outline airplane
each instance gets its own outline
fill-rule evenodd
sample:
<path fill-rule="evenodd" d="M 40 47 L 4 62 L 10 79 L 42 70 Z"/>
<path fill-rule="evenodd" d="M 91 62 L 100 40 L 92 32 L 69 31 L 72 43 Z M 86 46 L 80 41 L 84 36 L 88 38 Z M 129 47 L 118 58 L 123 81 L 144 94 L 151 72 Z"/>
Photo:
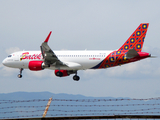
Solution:
<path fill-rule="evenodd" d="M 141 23 L 138 27 L 127 40 L 119 49 L 115 50 L 83 50 L 70 51 L 72 50 L 60 51 L 52 51 L 52 49 L 48 46 L 48 42 L 52 32 L 51 30 L 49 34 L 45 40 L 41 45 L 40 47 L 40 51 L 23 51 L 15 52 L 11 54 L 6 58 L 2 61 L 3 65 L 8 67 L 15 68 L 19 68 L 20 70 L 20 74 L 18 74 L 18 78 L 21 78 L 23 69 L 28 69 L 32 71 L 38 71 L 42 70 L 47 69 L 55 70 L 55 75 L 59 77 L 65 77 L 70 75 L 71 74 L 76 74 L 73 76 L 73 80 L 77 81 L 81 78 L 77 75 L 77 71 L 79 70 L 94 69 L 101 69 L 118 66 L 129 63 L 141 60 L 152 56 L 150 54 L 146 52 L 141 52 L 149 24 L 150 23 Z"/>

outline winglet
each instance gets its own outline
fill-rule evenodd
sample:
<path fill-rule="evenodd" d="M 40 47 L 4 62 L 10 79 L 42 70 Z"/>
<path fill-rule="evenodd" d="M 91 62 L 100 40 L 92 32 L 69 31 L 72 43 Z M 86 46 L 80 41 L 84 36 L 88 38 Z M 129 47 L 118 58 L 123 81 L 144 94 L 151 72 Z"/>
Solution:
<path fill-rule="evenodd" d="M 47 43 L 49 39 L 52 32 L 51 30 L 49 34 L 44 42 L 46 42 Z"/>

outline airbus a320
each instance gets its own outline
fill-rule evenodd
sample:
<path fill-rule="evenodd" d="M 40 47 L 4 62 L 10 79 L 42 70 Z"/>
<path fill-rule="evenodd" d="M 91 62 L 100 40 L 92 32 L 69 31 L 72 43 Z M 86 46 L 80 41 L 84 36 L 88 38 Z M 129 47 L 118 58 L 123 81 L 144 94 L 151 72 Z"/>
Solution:
<path fill-rule="evenodd" d="M 6 58 L 2 62 L 5 66 L 13 68 L 18 68 L 20 69 L 20 73 L 18 74 L 18 78 L 22 78 L 22 70 L 24 69 L 28 69 L 34 71 L 38 71 L 42 70 L 47 69 L 55 70 L 55 75 L 59 77 L 65 77 L 70 75 L 71 74 L 76 74 L 73 76 L 73 80 L 77 81 L 81 78 L 77 75 L 77 70 L 96 69 L 101 69 L 118 66 L 129 63 L 141 60 L 152 56 L 148 53 L 146 52 L 141 52 L 149 24 L 150 23 L 141 23 L 138 27 L 127 40 L 119 49 L 115 50 L 99 50 L 89 51 L 90 50 L 77 51 L 79 50 L 73 51 L 68 50 L 64 51 L 54 51 L 48 46 L 48 42 L 51 34 L 52 33 L 51 31 L 45 40 L 41 45 L 40 47 L 40 51 L 23 51 L 15 52 L 11 54 Z"/>

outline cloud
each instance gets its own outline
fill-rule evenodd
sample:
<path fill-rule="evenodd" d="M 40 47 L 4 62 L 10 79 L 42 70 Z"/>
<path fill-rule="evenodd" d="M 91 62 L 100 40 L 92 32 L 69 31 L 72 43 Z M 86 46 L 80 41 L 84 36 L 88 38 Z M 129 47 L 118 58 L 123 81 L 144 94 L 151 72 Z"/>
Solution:
<path fill-rule="evenodd" d="M 7 49 L 4 51 L 8 54 L 10 54 L 14 52 L 20 51 L 20 48 L 16 47 L 12 47 Z"/>
<path fill-rule="evenodd" d="M 54 70 L 45 69 L 40 71 L 30 71 L 29 69 L 25 69 L 27 70 L 24 70 L 25 74 L 25 76 L 27 76 L 31 78 L 45 79 L 45 78 L 49 79 L 47 78 L 55 78 L 56 77 L 54 73 Z"/>
<path fill-rule="evenodd" d="M 0 65 L 0 75 L 4 77 L 7 76 L 13 76 L 16 72 L 17 71 L 19 70 L 17 69 L 6 67 L 1 64 Z"/>
<path fill-rule="evenodd" d="M 143 78 L 147 79 L 152 78 L 156 78 L 154 77 L 159 78 L 160 76 L 159 72 L 160 64 L 159 66 L 157 61 L 156 63 L 158 64 L 156 65 L 152 62 L 152 58 L 148 58 L 145 60 L 143 60 L 132 63 L 126 64 L 119 67 L 116 67 L 110 68 L 106 70 L 106 75 L 110 77 L 117 78 L 133 79 L 137 78 L 135 79 Z"/>
<path fill-rule="evenodd" d="M 147 52 L 148 52 L 152 55 L 150 56 L 157 56 L 155 57 L 160 58 L 160 48 L 159 47 L 155 47 L 148 45 L 150 46 L 144 46 L 142 50 L 142 51 Z"/>

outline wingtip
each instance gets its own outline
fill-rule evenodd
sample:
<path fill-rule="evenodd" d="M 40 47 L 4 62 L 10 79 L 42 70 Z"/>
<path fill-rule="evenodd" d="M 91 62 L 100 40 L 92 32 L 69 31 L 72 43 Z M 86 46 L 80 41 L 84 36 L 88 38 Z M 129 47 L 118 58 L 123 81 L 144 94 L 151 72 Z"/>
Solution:
<path fill-rule="evenodd" d="M 48 42 L 49 39 L 52 32 L 51 30 L 44 42 Z"/>

